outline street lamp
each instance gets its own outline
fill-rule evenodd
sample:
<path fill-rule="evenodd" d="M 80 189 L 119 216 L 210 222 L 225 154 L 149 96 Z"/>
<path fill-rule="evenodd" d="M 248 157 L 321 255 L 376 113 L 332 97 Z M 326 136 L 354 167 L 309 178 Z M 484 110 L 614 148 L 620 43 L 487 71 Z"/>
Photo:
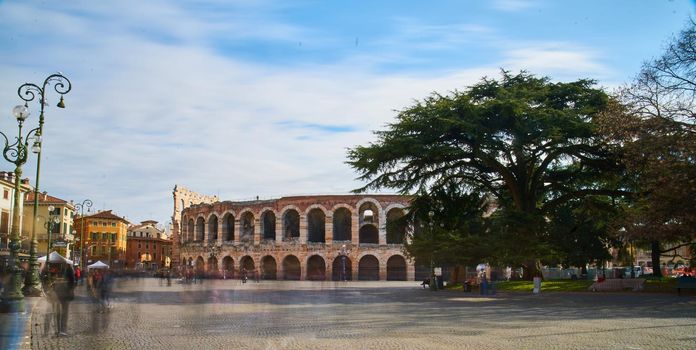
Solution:
<path fill-rule="evenodd" d="M 85 199 L 84 201 L 75 205 L 75 212 L 80 212 L 80 232 L 79 236 L 80 242 L 80 265 L 82 270 L 86 269 L 85 268 L 85 264 L 84 244 L 85 239 L 86 239 L 84 231 L 84 210 L 86 206 L 88 213 L 94 203 L 89 199 Z"/>
<path fill-rule="evenodd" d="M 437 281 L 435 274 L 434 265 L 434 235 L 433 220 L 435 213 L 431 209 L 428 213 L 429 221 L 429 227 L 431 239 L 430 246 L 431 244 L 430 255 L 430 266 L 431 278 L 429 286 L 431 291 L 437 291 L 438 288 Z"/>
<path fill-rule="evenodd" d="M 52 239 L 52 233 L 54 225 L 60 223 L 60 216 L 54 213 L 56 207 L 50 206 L 48 207 L 49 215 L 49 219 L 43 224 L 47 230 L 47 254 L 46 252 L 47 259 L 51 251 Z"/>
<path fill-rule="evenodd" d="M 343 281 L 347 281 L 346 264 L 347 256 L 350 252 L 347 250 L 347 246 L 345 245 L 346 244 L 342 245 L 339 251 L 339 255 L 341 260 L 342 266 L 341 280 Z"/>
<path fill-rule="evenodd" d="M 25 108 L 28 107 L 28 102 L 36 100 L 39 102 L 39 125 L 38 130 L 35 135 L 34 142 L 32 146 L 32 152 L 37 154 L 37 159 L 36 176 L 34 189 L 33 222 L 36 223 L 38 211 L 40 170 L 44 117 L 45 108 L 48 104 L 46 100 L 47 87 L 53 85 L 53 89 L 60 95 L 60 99 L 57 105 L 60 108 L 65 108 L 63 95 L 67 94 L 71 89 L 71 84 L 69 80 L 60 73 L 55 73 L 50 75 L 46 78 L 41 86 L 31 83 L 24 83 L 18 89 L 18 94 L 21 99 L 25 101 Z M 37 257 L 38 243 L 36 239 L 36 234 L 35 225 L 32 224 L 29 262 L 30 268 L 26 276 L 23 290 L 24 296 L 42 296 L 39 286 L 39 275 Z"/>
<path fill-rule="evenodd" d="M 25 164 L 28 157 L 29 139 L 35 136 L 39 131 L 38 127 L 29 131 L 26 136 L 22 136 L 22 131 L 23 123 L 30 114 L 26 106 L 19 105 L 13 108 L 13 114 L 18 123 L 18 133 L 15 141 L 11 144 L 8 138 L 4 133 L 0 132 L 5 141 L 5 145 L 3 151 L 3 157 L 8 161 L 16 166 L 14 173 L 15 178 L 13 212 L 10 240 L 9 246 L 10 250 L 9 263 L 10 274 L 8 283 L 5 288 L 2 294 L 0 304 L 0 312 L 23 312 L 25 309 L 24 296 L 21 291 L 22 275 L 21 269 L 18 264 L 18 256 L 21 243 L 19 238 L 20 228 L 20 211 L 21 189 L 22 165 Z M 36 253 L 36 247 L 34 244 L 32 252 Z"/>

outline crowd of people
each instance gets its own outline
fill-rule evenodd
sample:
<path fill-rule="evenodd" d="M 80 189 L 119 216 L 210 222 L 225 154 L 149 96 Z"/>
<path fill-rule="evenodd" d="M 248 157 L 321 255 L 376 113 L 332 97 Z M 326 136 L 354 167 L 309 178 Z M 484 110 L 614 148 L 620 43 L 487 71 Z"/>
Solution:
<path fill-rule="evenodd" d="M 51 259 L 45 263 L 40 273 L 40 277 L 43 291 L 52 309 L 45 314 L 44 325 L 44 333 L 48 334 L 52 328 L 55 335 L 59 337 L 68 336 L 68 322 L 70 302 L 75 298 L 75 289 L 77 285 L 84 285 L 86 280 L 88 295 L 96 306 L 96 313 L 102 313 L 110 309 L 110 295 L 113 279 L 111 271 L 106 268 L 97 268 L 89 269 L 86 276 L 78 266 L 73 266 L 71 261 L 59 256 L 54 260 Z"/>

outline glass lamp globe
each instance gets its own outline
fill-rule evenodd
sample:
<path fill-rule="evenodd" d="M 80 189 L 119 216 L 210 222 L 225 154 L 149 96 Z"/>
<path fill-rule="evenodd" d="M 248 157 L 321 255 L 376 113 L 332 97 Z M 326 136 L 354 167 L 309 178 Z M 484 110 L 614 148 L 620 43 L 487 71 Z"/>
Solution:
<path fill-rule="evenodd" d="M 14 107 L 12 111 L 15 118 L 20 121 L 24 121 L 29 115 L 30 113 L 27 106 L 22 105 L 18 105 Z"/>

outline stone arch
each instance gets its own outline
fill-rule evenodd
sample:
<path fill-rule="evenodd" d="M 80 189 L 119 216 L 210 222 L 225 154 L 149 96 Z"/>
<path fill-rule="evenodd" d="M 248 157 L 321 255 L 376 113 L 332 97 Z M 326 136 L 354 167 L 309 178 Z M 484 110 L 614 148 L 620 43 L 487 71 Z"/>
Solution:
<path fill-rule="evenodd" d="M 207 268 L 207 272 L 209 276 L 214 277 L 218 277 L 216 276 L 219 270 L 218 263 L 218 259 L 214 256 L 210 256 L 208 259 Z"/>
<path fill-rule="evenodd" d="M 223 278 L 234 278 L 234 260 L 233 258 L 229 256 L 225 256 L 222 260 L 222 264 Z"/>
<path fill-rule="evenodd" d="M 387 244 L 403 244 L 406 236 L 406 231 L 407 227 L 405 223 L 402 219 L 406 214 L 403 208 L 393 207 L 388 209 L 386 213 L 386 238 Z"/>
<path fill-rule="evenodd" d="M 234 241 L 235 231 L 235 217 L 233 212 L 226 212 L 222 219 L 222 237 L 223 241 L 228 241 L 226 242 Z"/>
<path fill-rule="evenodd" d="M 196 221 L 196 226 L 195 230 L 196 234 L 195 237 L 195 241 L 203 241 L 205 236 L 205 221 L 203 217 L 199 216 Z"/>
<path fill-rule="evenodd" d="M 352 280 L 352 262 L 349 256 L 346 255 L 344 256 L 339 255 L 333 260 L 332 265 L 332 281 L 347 281 Z"/>
<path fill-rule="evenodd" d="M 218 239 L 218 216 L 215 214 L 211 214 L 208 218 L 208 223 L 207 227 L 208 231 L 208 241 L 210 242 L 217 241 Z"/>
<path fill-rule="evenodd" d="M 269 255 L 262 257 L 260 265 L 261 265 L 261 277 L 265 280 L 273 280 L 277 279 L 277 264 L 275 258 Z"/>
<path fill-rule="evenodd" d="M 306 280 L 324 281 L 326 278 L 326 264 L 325 259 L 321 256 L 316 254 L 311 256 L 307 260 L 306 266 L 307 272 L 306 270 Z"/>
<path fill-rule="evenodd" d="M 296 239 L 299 239 L 300 233 L 300 219 L 299 210 L 294 206 L 289 206 L 284 209 L 282 216 L 283 241 L 288 241 Z"/>
<path fill-rule="evenodd" d="M 301 276 L 301 267 L 299 259 L 294 255 L 288 255 L 284 257 L 282 264 L 283 268 L 283 280 L 300 280 Z"/>
<path fill-rule="evenodd" d="M 245 268 L 247 272 L 247 276 L 252 277 L 253 277 L 253 271 L 255 270 L 256 266 L 252 257 L 248 255 L 244 255 L 240 260 L 240 270 Z"/>
<path fill-rule="evenodd" d="M 193 267 L 193 261 L 192 257 L 189 257 L 188 260 L 188 265 L 189 267 Z"/>
<path fill-rule="evenodd" d="M 195 239 L 195 223 L 192 217 L 188 220 L 187 227 L 187 233 L 186 231 L 187 237 L 187 241 L 189 242 L 193 242 Z"/>
<path fill-rule="evenodd" d="M 261 225 L 261 232 L 263 240 L 275 240 L 276 232 L 276 213 L 269 208 L 262 210 L 260 217 Z"/>
<path fill-rule="evenodd" d="M 253 243 L 254 227 L 255 224 L 254 219 L 254 214 L 249 210 L 243 211 L 240 215 L 240 241 L 244 243 Z"/>
<path fill-rule="evenodd" d="M 403 256 L 399 255 L 392 255 L 387 261 L 386 267 L 387 269 L 387 280 L 407 281 L 407 269 L 406 260 Z"/>
<path fill-rule="evenodd" d="M 352 212 L 349 206 L 342 206 L 336 205 L 334 209 L 332 217 L 333 217 L 333 241 L 352 241 Z"/>
<path fill-rule="evenodd" d="M 360 227 L 359 236 L 359 244 L 379 244 L 379 232 L 376 226 L 372 224 L 366 224 Z"/>
<path fill-rule="evenodd" d="M 380 202 L 373 198 L 367 197 L 359 201 L 356 205 L 358 211 L 359 219 L 359 227 L 366 223 L 365 218 L 365 211 L 369 209 L 373 212 L 373 216 L 371 221 L 368 223 L 374 223 L 378 228 L 381 221 L 381 216 L 382 208 Z"/>
<path fill-rule="evenodd" d="M 181 216 L 181 221 L 179 222 L 181 226 L 180 231 L 179 229 L 180 240 L 185 240 L 187 237 L 186 238 L 187 232 L 186 228 L 187 224 L 188 216 L 187 216 L 183 214 Z"/>
<path fill-rule="evenodd" d="M 326 216 L 325 211 L 321 208 L 317 207 L 312 209 L 307 212 L 307 228 L 308 232 L 307 241 L 309 242 L 326 243 L 325 234 L 325 226 Z"/>
<path fill-rule="evenodd" d="M 359 261 L 358 266 L 358 280 L 370 280 L 374 281 L 379 280 L 379 261 L 374 255 L 368 254 L 363 256 Z"/>
<path fill-rule="evenodd" d="M 196 259 L 195 264 L 195 270 L 197 273 L 201 273 L 205 271 L 205 264 L 204 260 L 202 256 L 198 256 Z"/>

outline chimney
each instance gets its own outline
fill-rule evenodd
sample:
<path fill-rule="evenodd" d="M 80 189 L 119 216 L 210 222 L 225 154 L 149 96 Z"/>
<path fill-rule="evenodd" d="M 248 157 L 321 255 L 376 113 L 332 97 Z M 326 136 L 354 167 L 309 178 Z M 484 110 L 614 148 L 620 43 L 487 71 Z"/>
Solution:
<path fill-rule="evenodd" d="M 47 201 L 47 191 L 46 191 L 42 192 L 42 193 L 44 197 L 44 199 L 42 200 Z"/>

